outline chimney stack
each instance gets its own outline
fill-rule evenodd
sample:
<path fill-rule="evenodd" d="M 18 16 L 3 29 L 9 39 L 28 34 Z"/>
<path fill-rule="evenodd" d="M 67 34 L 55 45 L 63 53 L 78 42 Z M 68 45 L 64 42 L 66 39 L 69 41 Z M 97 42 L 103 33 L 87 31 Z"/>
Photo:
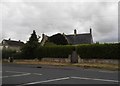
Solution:
<path fill-rule="evenodd" d="M 90 27 L 90 34 L 92 34 L 92 29 Z"/>
<path fill-rule="evenodd" d="M 75 28 L 74 32 L 74 35 L 77 35 L 77 30 Z"/>

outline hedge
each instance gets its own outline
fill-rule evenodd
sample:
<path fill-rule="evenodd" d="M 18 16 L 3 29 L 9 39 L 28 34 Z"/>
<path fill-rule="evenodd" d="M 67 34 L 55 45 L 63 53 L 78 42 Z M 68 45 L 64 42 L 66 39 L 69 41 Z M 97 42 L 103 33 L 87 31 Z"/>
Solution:
<path fill-rule="evenodd" d="M 120 55 L 119 54 L 120 44 L 83 44 L 76 46 L 68 45 L 48 46 L 41 46 L 37 48 L 36 53 L 37 58 L 40 59 L 45 57 L 46 59 L 46 57 L 49 58 L 68 58 L 68 55 L 70 55 L 74 49 L 75 48 L 80 57 L 83 59 L 85 58 L 86 59 L 119 59 L 120 57 L 119 57 Z M 22 53 L 13 51 L 11 50 L 3 50 L 2 53 L 2 57 L 4 58 L 8 58 L 9 56 L 13 56 L 14 58 L 27 59 L 33 59 L 36 57 L 31 58 L 29 57 L 24 57 L 24 55 Z"/>
<path fill-rule="evenodd" d="M 41 58 L 47 57 L 51 57 L 54 58 L 52 57 L 59 58 L 67 58 L 69 54 L 70 55 L 71 54 L 75 46 L 76 48 L 76 50 L 79 56 L 83 59 L 119 59 L 119 48 L 118 48 L 120 44 L 80 44 L 82 45 L 74 46 L 71 45 L 67 46 L 62 46 L 64 45 L 59 46 L 43 47 L 38 48 L 37 53 L 38 57 Z"/>
<path fill-rule="evenodd" d="M 118 50 L 119 50 L 118 46 L 120 45 L 118 44 L 93 44 L 89 45 L 85 44 L 87 45 L 81 45 L 77 46 L 77 52 L 81 58 L 91 59 L 89 58 L 94 59 L 119 59 L 120 58 L 118 54 L 119 54 Z"/>
<path fill-rule="evenodd" d="M 37 51 L 37 54 L 38 58 L 42 58 L 46 57 L 50 58 L 48 57 L 57 58 L 68 58 L 68 55 L 72 53 L 73 46 L 66 46 L 62 45 L 64 46 L 60 45 L 58 46 L 51 46 L 39 47 Z"/>
<path fill-rule="evenodd" d="M 4 59 L 8 59 L 10 57 L 14 57 L 14 54 L 16 54 L 16 51 L 15 50 L 7 49 L 2 49 L 2 58 Z"/>
<path fill-rule="evenodd" d="M 0 49 L 0 60 L 2 57 L 2 49 Z"/>

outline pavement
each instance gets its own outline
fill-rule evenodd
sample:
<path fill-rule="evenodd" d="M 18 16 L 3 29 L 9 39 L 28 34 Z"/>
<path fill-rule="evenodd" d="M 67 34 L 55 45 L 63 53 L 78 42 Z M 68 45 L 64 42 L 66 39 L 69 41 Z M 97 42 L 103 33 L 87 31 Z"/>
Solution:
<path fill-rule="evenodd" d="M 52 85 L 54 84 L 55 86 L 59 84 L 70 84 L 74 85 L 87 84 L 103 84 L 108 85 L 106 84 L 113 85 L 118 86 L 119 82 L 118 77 L 119 71 L 112 71 L 96 69 L 86 69 L 78 67 L 61 67 L 45 65 L 34 65 L 12 64 L 2 64 L 2 78 L 1 76 L 3 86 L 9 85 L 16 86 L 30 86 L 44 84 Z"/>

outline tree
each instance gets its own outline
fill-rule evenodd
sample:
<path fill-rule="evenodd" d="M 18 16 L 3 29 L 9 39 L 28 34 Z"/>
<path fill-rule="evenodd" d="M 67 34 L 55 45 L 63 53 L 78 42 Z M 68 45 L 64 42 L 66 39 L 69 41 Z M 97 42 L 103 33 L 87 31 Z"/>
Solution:
<path fill-rule="evenodd" d="M 30 59 L 37 58 L 37 56 L 36 51 L 39 46 L 39 41 L 38 43 L 39 37 L 38 39 L 35 31 L 36 30 L 33 30 L 33 34 L 32 32 L 30 39 L 29 37 L 29 41 L 27 41 L 27 42 L 23 47 L 21 50 L 23 55 L 26 57 L 24 58 Z"/>
<path fill-rule="evenodd" d="M 33 30 L 33 33 L 32 33 L 30 38 L 29 39 L 28 43 L 31 44 L 38 44 L 38 40 L 35 30 Z"/>
<path fill-rule="evenodd" d="M 49 42 L 53 42 L 54 44 L 61 45 L 67 45 L 68 43 L 64 36 L 62 34 L 58 33 L 59 34 L 56 34 L 50 37 L 49 36 L 49 40 L 48 38 Z"/>

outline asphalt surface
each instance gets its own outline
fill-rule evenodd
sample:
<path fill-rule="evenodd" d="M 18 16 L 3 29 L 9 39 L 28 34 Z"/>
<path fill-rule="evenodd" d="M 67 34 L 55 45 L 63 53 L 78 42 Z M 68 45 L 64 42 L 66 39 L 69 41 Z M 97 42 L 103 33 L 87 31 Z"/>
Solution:
<path fill-rule="evenodd" d="M 31 86 L 39 84 L 118 84 L 119 82 L 118 77 L 118 73 L 120 72 L 116 71 L 101 70 L 95 69 L 85 69 L 77 67 L 60 67 L 54 66 L 36 65 L 29 65 L 11 64 L 3 64 L 2 67 L 2 78 L 1 76 L 3 86 L 5 85 L 3 84 L 11 84 L 17 86 Z"/>

